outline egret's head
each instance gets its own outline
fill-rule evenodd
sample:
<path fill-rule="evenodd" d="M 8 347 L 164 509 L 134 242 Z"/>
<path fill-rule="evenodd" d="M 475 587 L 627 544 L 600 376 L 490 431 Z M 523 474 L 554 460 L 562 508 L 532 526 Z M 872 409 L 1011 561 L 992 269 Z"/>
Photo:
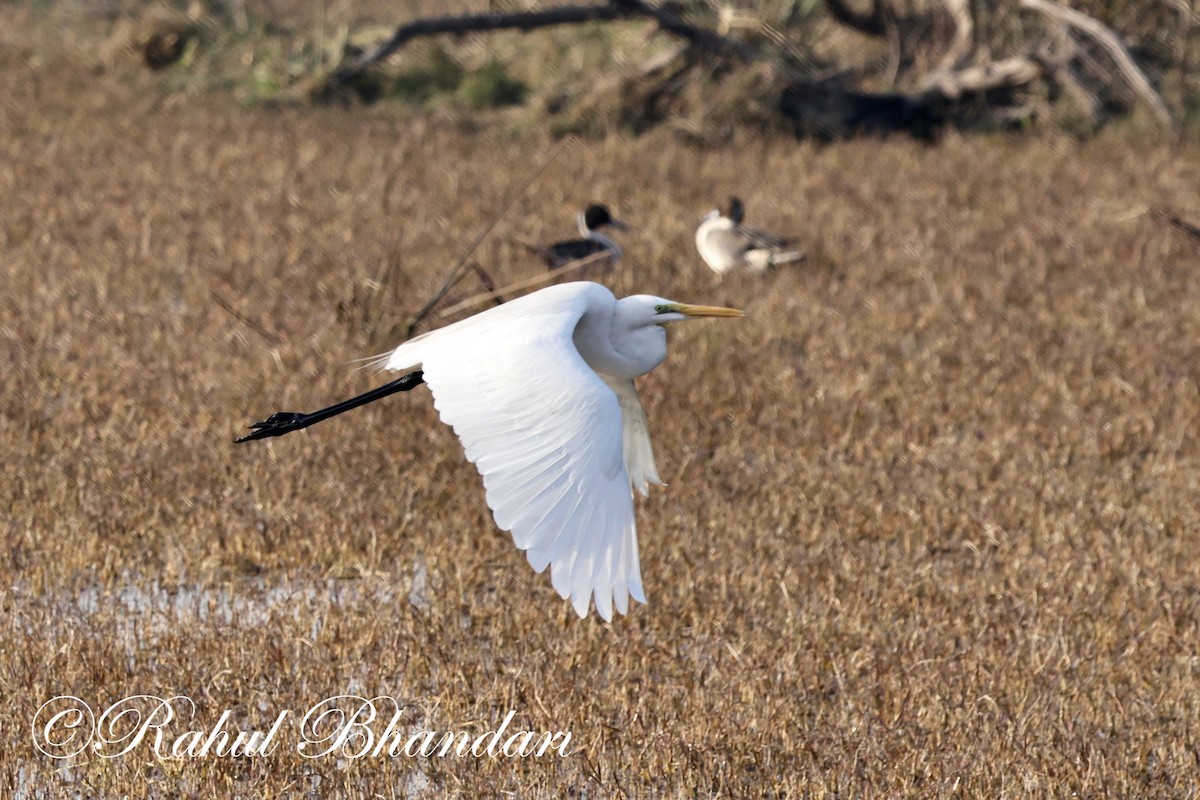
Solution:
<path fill-rule="evenodd" d="M 702 317 L 742 317 L 743 313 L 736 309 L 684 304 L 655 296 L 637 295 L 617 301 L 608 331 L 592 325 L 585 334 L 576 336 L 576 343 L 588 364 L 598 371 L 621 377 L 634 377 L 645 374 L 661 364 L 667 354 L 667 324 Z M 612 359 L 608 358 L 615 352 L 619 357 Z"/>
<path fill-rule="evenodd" d="M 721 307 L 695 305 L 680 303 L 659 297 L 646 295 L 636 295 L 620 301 L 622 305 L 630 309 L 635 325 L 663 325 L 669 323 L 704 317 L 741 317 L 745 315 L 741 310 Z"/>

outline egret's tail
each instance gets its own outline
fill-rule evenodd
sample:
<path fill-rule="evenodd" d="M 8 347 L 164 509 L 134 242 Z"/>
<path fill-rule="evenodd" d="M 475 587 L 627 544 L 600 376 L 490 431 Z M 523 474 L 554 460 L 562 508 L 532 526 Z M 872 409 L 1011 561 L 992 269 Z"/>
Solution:
<path fill-rule="evenodd" d="M 386 370 L 386 366 L 392 355 L 395 350 L 390 350 L 386 352 L 371 356 L 351 360 L 350 363 L 357 365 L 355 370 L 370 370 L 374 373 L 378 373 Z"/>

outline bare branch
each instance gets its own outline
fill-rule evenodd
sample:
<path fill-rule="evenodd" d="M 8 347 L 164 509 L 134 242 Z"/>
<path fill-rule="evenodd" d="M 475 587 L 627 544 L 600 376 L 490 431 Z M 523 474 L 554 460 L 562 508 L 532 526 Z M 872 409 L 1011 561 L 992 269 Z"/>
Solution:
<path fill-rule="evenodd" d="M 1096 93 L 1082 83 L 1071 68 L 1071 60 L 1079 56 L 1079 48 L 1070 36 L 1066 27 L 1059 25 L 1051 39 L 1045 44 L 1034 49 L 1030 56 L 1063 92 L 1069 95 L 1081 112 L 1085 114 L 1092 125 L 1098 124 L 1101 120 L 1103 112 L 1103 103 Z"/>
<path fill-rule="evenodd" d="M 605 3 L 583 6 L 571 6 L 535 11 L 479 14 L 466 16 L 419 19 L 399 27 L 389 39 L 359 61 L 336 71 L 330 81 L 335 84 L 343 84 L 351 80 L 368 67 L 386 59 L 414 38 L 450 33 L 455 34 L 504 30 L 528 31 L 545 27 L 596 21 L 609 21 L 634 17 L 647 17 L 656 21 L 662 30 L 685 39 L 698 48 L 718 52 L 728 52 L 748 61 L 755 56 L 751 48 L 707 30 L 687 24 L 668 10 L 637 0 L 610 0 Z"/>
<path fill-rule="evenodd" d="M 1130 87 L 1150 108 L 1164 124 L 1171 125 L 1171 115 L 1162 99 L 1136 64 L 1128 51 L 1113 31 L 1092 17 L 1050 0 L 1020 0 L 1020 7 L 1043 14 L 1085 34 L 1101 46 L 1110 56 L 1124 80 Z"/>
<path fill-rule="evenodd" d="M 939 65 L 939 69 L 954 69 L 971 53 L 974 31 L 974 24 L 969 5 L 969 0 L 940 0 L 945 8 L 955 27 L 953 39 Z"/>
<path fill-rule="evenodd" d="M 526 31 L 544 27 L 600 20 L 612 20 L 634 15 L 635 11 L 628 7 L 613 3 L 602 3 L 597 5 L 564 7 L 540 11 L 485 14 L 419 19 L 399 27 L 392 37 L 356 63 L 338 70 L 332 77 L 332 82 L 340 84 L 352 79 L 369 66 L 386 59 L 414 38 L 450 33 L 480 32 L 513 29 Z"/>
<path fill-rule="evenodd" d="M 751 48 L 710 31 L 687 24 L 670 11 L 638 0 L 609 0 L 613 5 L 639 15 L 650 17 L 658 22 L 660 29 L 686 39 L 694 46 L 708 51 L 731 53 L 745 60 L 753 60 L 755 53 Z"/>
<path fill-rule="evenodd" d="M 1002 60 L 955 70 L 942 69 L 930 74 L 925 81 L 925 91 L 935 91 L 950 100 L 956 100 L 965 94 L 1018 88 L 1036 80 L 1042 72 L 1036 63 L 1024 57 L 1013 57 Z"/>

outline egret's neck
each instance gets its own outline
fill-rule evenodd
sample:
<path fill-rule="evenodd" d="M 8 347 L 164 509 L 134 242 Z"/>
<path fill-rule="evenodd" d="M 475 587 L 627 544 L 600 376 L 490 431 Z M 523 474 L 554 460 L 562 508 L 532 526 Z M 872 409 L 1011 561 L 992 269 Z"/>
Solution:
<path fill-rule="evenodd" d="M 617 301 L 614 312 L 586 312 L 574 332 L 574 342 L 585 362 L 595 371 L 615 377 L 632 378 L 646 374 L 662 363 L 667 353 L 666 331 L 661 325 L 635 321 L 622 312 L 621 302 Z"/>

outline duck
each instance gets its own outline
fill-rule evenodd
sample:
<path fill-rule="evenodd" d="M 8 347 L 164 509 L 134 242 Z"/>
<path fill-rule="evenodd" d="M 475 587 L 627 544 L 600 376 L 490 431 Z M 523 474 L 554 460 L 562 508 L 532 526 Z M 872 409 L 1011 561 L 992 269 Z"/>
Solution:
<path fill-rule="evenodd" d="M 800 260 L 805 256 L 802 252 L 788 249 L 796 241 L 792 238 L 783 237 L 742 226 L 746 208 L 738 197 L 732 195 L 725 210 L 714 209 L 703 217 L 695 235 L 697 250 L 707 265 L 718 275 L 743 269 L 758 272 L 765 271 L 771 267 Z"/>
<path fill-rule="evenodd" d="M 584 238 L 561 241 L 542 247 L 528 246 L 531 252 L 540 257 L 549 269 L 558 269 L 576 261 L 607 252 L 611 264 L 618 262 L 623 254 L 618 244 L 600 229 L 613 228 L 623 231 L 628 231 L 629 227 L 625 222 L 613 216 L 608 207 L 602 204 L 594 203 L 587 206 L 577 217 L 577 224 L 580 235 Z"/>

